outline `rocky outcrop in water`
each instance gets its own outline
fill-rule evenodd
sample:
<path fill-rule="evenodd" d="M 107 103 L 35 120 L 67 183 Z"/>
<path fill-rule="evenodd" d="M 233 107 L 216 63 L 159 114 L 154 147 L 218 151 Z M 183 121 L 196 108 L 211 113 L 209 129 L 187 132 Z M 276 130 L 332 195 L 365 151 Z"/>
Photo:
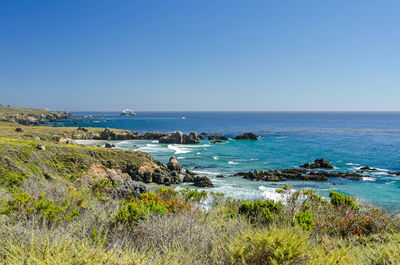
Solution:
<path fill-rule="evenodd" d="M 193 184 L 194 186 L 203 187 L 212 187 L 214 186 L 211 181 L 207 176 L 196 176 L 194 179 L 194 184 Z"/>
<path fill-rule="evenodd" d="M 218 134 L 214 134 L 209 136 L 208 135 L 208 140 L 229 140 L 229 138 L 223 135 Z"/>
<path fill-rule="evenodd" d="M 379 169 L 368 167 L 370 166 L 364 166 L 359 169 L 362 171 L 366 170 L 369 171 L 376 171 Z"/>
<path fill-rule="evenodd" d="M 188 135 L 181 133 L 183 132 L 178 131 L 171 134 L 164 136 L 159 139 L 159 143 L 174 144 L 196 144 L 200 142 L 200 139 L 196 132 L 192 132 Z"/>
<path fill-rule="evenodd" d="M 130 131 L 126 131 L 116 130 L 112 131 L 111 129 L 107 128 L 100 134 L 99 139 L 102 140 L 131 140 L 138 139 L 140 135 L 139 133 Z"/>
<path fill-rule="evenodd" d="M 182 166 L 181 165 L 174 156 L 171 156 L 168 163 L 167 162 L 167 166 L 169 170 L 176 171 L 180 172 L 182 170 Z"/>
<path fill-rule="evenodd" d="M 351 180 L 360 180 L 364 177 L 372 177 L 368 175 L 346 172 L 331 172 L 317 171 L 319 172 L 292 168 L 293 169 L 277 170 L 258 170 L 246 172 L 240 172 L 235 174 L 234 176 L 239 176 L 248 179 L 252 180 L 275 181 L 295 180 L 326 181 L 330 178 L 347 178 Z"/>
<path fill-rule="evenodd" d="M 335 168 L 330 164 L 331 163 L 323 158 L 319 159 L 317 159 L 312 163 L 307 163 L 303 165 L 300 166 L 300 167 L 308 169 L 331 169 Z"/>
<path fill-rule="evenodd" d="M 239 135 L 233 138 L 233 139 L 238 140 L 257 140 L 258 138 L 254 133 L 248 132 L 249 133 L 245 133 L 241 135 Z"/>

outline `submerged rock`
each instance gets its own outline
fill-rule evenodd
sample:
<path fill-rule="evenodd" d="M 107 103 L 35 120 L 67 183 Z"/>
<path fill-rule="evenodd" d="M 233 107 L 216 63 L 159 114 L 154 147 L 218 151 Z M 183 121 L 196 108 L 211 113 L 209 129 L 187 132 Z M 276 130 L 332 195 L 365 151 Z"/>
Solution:
<path fill-rule="evenodd" d="M 194 186 L 203 187 L 212 187 L 214 186 L 211 181 L 207 176 L 196 176 L 194 179 Z"/>
<path fill-rule="evenodd" d="M 370 166 L 364 166 L 359 169 L 361 170 L 376 171 L 379 169 L 368 167 Z"/>
<path fill-rule="evenodd" d="M 317 159 L 312 163 L 307 163 L 303 165 L 302 165 L 299 167 L 310 169 L 331 169 L 335 168 L 330 164 L 331 163 L 323 158 L 319 159 Z"/>
<path fill-rule="evenodd" d="M 254 133 L 248 132 L 249 133 L 245 133 L 241 135 L 239 135 L 233 138 L 233 139 L 240 140 L 257 140 L 258 138 Z"/>

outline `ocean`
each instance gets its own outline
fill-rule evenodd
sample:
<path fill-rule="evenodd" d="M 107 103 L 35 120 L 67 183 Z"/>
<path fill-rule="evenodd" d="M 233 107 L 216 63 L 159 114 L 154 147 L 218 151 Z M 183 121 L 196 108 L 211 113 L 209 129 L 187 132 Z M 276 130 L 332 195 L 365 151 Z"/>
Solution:
<path fill-rule="evenodd" d="M 73 118 L 79 119 L 92 114 L 93 120 L 80 122 L 79 126 L 92 127 L 107 127 L 137 131 L 142 133 L 152 131 L 168 132 L 179 131 L 187 133 L 193 131 L 198 133 L 205 132 L 209 134 L 218 133 L 232 137 L 245 132 L 252 132 L 262 137 L 257 141 L 241 140 L 231 140 L 223 144 L 212 144 L 207 140 L 203 140 L 200 144 L 192 145 L 160 144 L 156 141 L 121 141 L 116 143 L 116 148 L 139 150 L 150 153 L 154 158 L 166 163 L 171 155 L 175 155 L 183 167 L 210 177 L 216 187 L 207 190 L 221 192 L 231 197 L 241 199 L 250 199 L 275 198 L 279 196 L 274 190 L 285 184 L 290 184 L 295 189 L 312 188 L 323 197 L 327 197 L 330 190 L 342 192 L 356 197 L 362 200 L 391 210 L 400 208 L 400 176 L 388 175 L 392 171 L 400 171 L 400 112 L 138 112 L 136 117 L 122 117 L 116 112 L 73 112 Z M 325 158 L 335 167 L 334 171 L 356 172 L 361 166 L 370 166 L 379 170 L 369 172 L 372 178 L 365 178 L 361 181 L 333 178 L 325 182 L 299 181 L 275 182 L 252 181 L 236 177 L 227 177 L 238 172 L 259 169 L 281 169 L 297 167 L 302 164 L 313 161 L 318 158 Z M 67 121 L 63 126 L 77 126 Z M 220 173 L 226 178 L 215 178 Z M 187 187 L 187 183 L 176 188 Z"/>

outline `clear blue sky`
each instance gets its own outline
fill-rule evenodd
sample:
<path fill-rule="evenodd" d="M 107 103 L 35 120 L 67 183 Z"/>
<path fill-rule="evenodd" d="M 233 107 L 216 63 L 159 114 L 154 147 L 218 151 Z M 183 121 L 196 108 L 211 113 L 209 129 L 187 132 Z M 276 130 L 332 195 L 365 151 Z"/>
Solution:
<path fill-rule="evenodd" d="M 0 103 L 18 106 L 73 110 L 120 110 L 128 107 L 137 110 L 400 110 L 400 1 L 337 0 L 299 1 L 280 0 L 270 1 L 201 0 L 171 1 L 134 0 L 84 1 L 2 0 L 0 4 Z"/>

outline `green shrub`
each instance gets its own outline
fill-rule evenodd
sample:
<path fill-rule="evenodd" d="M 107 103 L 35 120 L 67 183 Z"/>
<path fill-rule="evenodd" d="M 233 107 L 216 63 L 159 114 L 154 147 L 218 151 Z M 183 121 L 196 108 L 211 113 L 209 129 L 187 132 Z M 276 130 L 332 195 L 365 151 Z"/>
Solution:
<path fill-rule="evenodd" d="M 196 202 L 198 203 L 207 198 L 208 196 L 206 191 L 199 191 L 195 189 L 185 188 L 187 189 L 180 190 L 180 192 L 183 196 L 184 202 Z"/>
<path fill-rule="evenodd" d="M 113 189 L 116 185 L 117 184 L 110 181 L 112 180 L 106 179 L 101 179 L 97 181 L 93 183 L 92 182 L 91 188 L 93 193 L 96 197 L 100 199 L 102 198 Z"/>
<path fill-rule="evenodd" d="M 0 187 L 4 187 L 8 189 L 11 189 L 16 187 L 24 181 L 26 177 L 25 176 L 23 173 L 19 172 L 13 172 L 3 169 L 5 170 L 0 170 Z"/>
<path fill-rule="evenodd" d="M 0 201 L 2 208 L 0 211 L 0 214 L 12 215 L 15 218 L 24 217 L 28 217 L 33 213 L 38 214 L 43 219 L 55 222 L 55 221 L 66 220 L 70 221 L 79 215 L 79 204 L 71 204 L 67 198 L 64 199 L 64 201 L 55 203 L 53 200 L 49 200 L 43 191 L 38 198 L 34 198 L 27 193 L 15 192 L 13 195 L 13 199 L 6 201 L 4 200 Z"/>
<path fill-rule="evenodd" d="M 342 206 L 347 206 L 354 210 L 358 210 L 360 208 L 356 205 L 356 201 L 353 197 L 336 192 L 331 190 L 329 193 L 329 196 L 331 200 L 331 204 L 337 207 Z"/>
<path fill-rule="evenodd" d="M 306 230 L 311 231 L 313 230 L 314 221 L 313 218 L 313 214 L 308 210 L 304 210 L 306 211 L 300 212 L 298 213 L 295 218 L 297 224 L 301 225 L 299 226 Z"/>
<path fill-rule="evenodd" d="M 306 258 L 305 252 L 306 253 L 309 243 L 309 234 L 300 230 L 292 228 L 282 228 L 272 227 L 268 229 L 261 229 L 254 232 L 249 232 L 240 236 L 231 242 L 229 248 L 230 260 L 232 264 L 299 264 L 304 262 Z"/>
<path fill-rule="evenodd" d="M 253 222 L 261 221 L 268 222 L 266 223 L 273 221 L 275 218 L 275 214 L 279 213 L 283 207 L 283 204 L 280 202 L 276 202 L 272 200 L 268 200 L 264 201 L 257 201 L 253 202 L 247 201 L 242 202 L 240 206 L 239 205 L 238 213 L 247 217 Z"/>

